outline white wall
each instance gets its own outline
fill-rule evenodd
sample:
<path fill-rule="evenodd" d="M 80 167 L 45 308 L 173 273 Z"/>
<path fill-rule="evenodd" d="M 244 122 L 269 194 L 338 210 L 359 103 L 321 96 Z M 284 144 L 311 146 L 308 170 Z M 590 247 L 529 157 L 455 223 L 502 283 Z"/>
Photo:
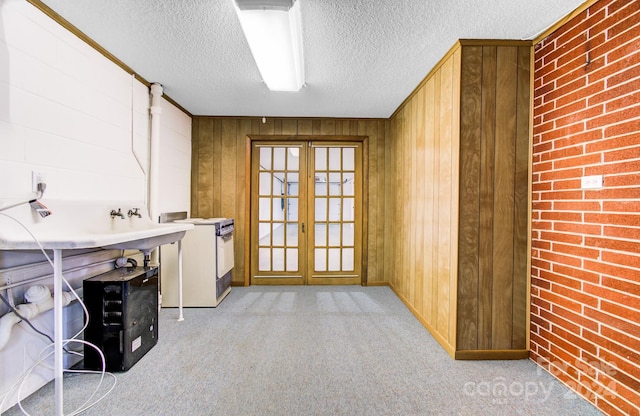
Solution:
<path fill-rule="evenodd" d="M 193 119 L 166 100 L 162 98 L 161 103 L 162 112 L 160 122 L 161 126 L 160 131 L 160 164 L 159 179 L 160 185 L 158 207 L 157 212 L 190 211 L 191 151 L 191 123 Z"/>
<path fill-rule="evenodd" d="M 149 161 L 149 101 L 148 88 L 34 7 L 22 0 L 0 0 L 0 204 L 11 199 L 21 199 L 31 196 L 31 172 L 37 171 L 45 174 L 47 185 L 45 199 L 96 200 L 130 200 L 147 202 L 146 173 Z M 159 212 L 190 209 L 191 118 L 166 100 L 162 99 L 161 130 Z"/>
<path fill-rule="evenodd" d="M 0 0 L 0 207 L 9 201 L 31 198 L 31 171 L 45 173 L 47 188 L 43 201 L 48 199 L 106 201 L 138 201 L 145 205 L 147 198 L 147 173 L 149 160 L 149 93 L 148 88 L 24 0 Z M 163 98 L 162 103 L 161 128 L 159 212 L 190 209 L 191 118 Z M 29 363 L 26 337 L 20 335 L 26 330 L 19 328 L 15 336 L 0 354 L 0 396 Z M 82 279 L 112 266 L 109 257 L 111 252 L 102 251 L 65 258 L 65 266 L 74 262 L 87 266 L 74 276 L 74 286 L 81 285 Z M 14 266 L 10 261 L 0 265 L 0 288 L 6 283 L 7 275 L 42 276 L 41 265 Z M 46 375 L 34 382 L 34 389 L 51 379 Z M 22 287 L 14 290 L 16 304 L 21 302 Z M 51 331 L 47 320 L 41 326 Z M 53 282 L 46 280 L 41 282 L 51 287 Z M 48 313 L 39 319 L 52 319 Z M 0 307 L 0 314 L 6 312 L 6 308 Z"/>
<path fill-rule="evenodd" d="M 142 159 L 143 166 L 147 165 L 148 109 L 148 97 L 147 88 L 100 54 L 26 2 L 18 0 L 1 0 L 0 47 L 0 171 L 1 178 L 11 178 L 0 183 L 0 198 L 22 198 L 31 191 L 31 170 L 45 172 L 48 187 L 46 197 L 58 199 L 123 200 L 144 200 L 146 193 L 145 176 L 133 155 L 132 148 L 136 149 Z"/>

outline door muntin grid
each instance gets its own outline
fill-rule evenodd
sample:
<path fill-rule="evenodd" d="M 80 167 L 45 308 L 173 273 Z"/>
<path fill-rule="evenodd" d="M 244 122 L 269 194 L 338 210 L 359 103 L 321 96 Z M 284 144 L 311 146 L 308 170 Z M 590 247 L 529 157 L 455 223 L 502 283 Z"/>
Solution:
<path fill-rule="evenodd" d="M 362 143 L 348 142 L 276 142 L 256 141 L 252 146 L 252 224 L 251 275 L 252 283 L 263 284 L 358 284 L 361 278 L 362 210 Z"/>
<path fill-rule="evenodd" d="M 292 275 L 301 275 L 301 265 L 300 256 L 302 252 L 300 234 L 300 206 L 301 181 L 300 163 L 302 144 L 285 146 L 259 146 L 258 197 L 258 239 L 257 271 L 264 277 L 269 277 L 268 273 Z"/>
<path fill-rule="evenodd" d="M 356 147 L 342 146 L 338 147 L 328 146 L 313 146 L 313 177 L 314 185 L 312 209 L 313 213 L 313 262 L 312 273 L 335 273 L 354 274 L 356 270 L 356 242 L 355 235 L 357 227 L 356 218 Z"/>

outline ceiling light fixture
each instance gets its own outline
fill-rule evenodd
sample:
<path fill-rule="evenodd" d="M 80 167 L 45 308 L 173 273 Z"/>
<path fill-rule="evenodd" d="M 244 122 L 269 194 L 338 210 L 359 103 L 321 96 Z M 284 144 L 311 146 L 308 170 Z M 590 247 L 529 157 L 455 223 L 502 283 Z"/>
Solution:
<path fill-rule="evenodd" d="M 236 11 L 246 38 L 261 75 L 268 88 L 273 91 L 299 91 L 304 84 L 304 65 L 302 47 L 302 33 L 299 1 L 293 0 L 234 0 Z"/>

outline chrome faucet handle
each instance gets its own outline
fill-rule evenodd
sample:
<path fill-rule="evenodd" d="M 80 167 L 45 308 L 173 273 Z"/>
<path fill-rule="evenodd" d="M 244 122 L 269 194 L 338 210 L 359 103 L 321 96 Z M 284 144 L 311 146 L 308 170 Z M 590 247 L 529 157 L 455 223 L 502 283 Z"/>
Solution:
<path fill-rule="evenodd" d="M 125 218 L 123 212 L 122 214 L 121 208 L 118 208 L 118 211 L 117 211 L 114 209 L 111 210 L 110 215 L 112 219 L 116 217 L 116 216 L 120 216 L 121 219 L 123 219 Z"/>
<path fill-rule="evenodd" d="M 127 214 L 130 219 L 133 216 L 137 216 L 138 218 L 142 218 L 142 216 L 139 211 L 141 209 L 139 208 L 133 208 L 129 210 Z"/>

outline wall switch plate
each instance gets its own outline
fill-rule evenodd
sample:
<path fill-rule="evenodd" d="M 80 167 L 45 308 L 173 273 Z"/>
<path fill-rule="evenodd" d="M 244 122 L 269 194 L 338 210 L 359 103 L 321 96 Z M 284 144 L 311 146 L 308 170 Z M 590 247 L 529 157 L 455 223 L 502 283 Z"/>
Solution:
<path fill-rule="evenodd" d="M 41 183 L 46 183 L 45 176 L 43 172 L 37 171 L 32 171 L 32 192 L 36 193 L 37 191 L 38 193 L 38 184 Z"/>
<path fill-rule="evenodd" d="M 589 176 L 585 176 L 581 178 L 581 188 L 584 189 L 601 189 L 603 186 L 603 175 L 593 175 Z"/>

